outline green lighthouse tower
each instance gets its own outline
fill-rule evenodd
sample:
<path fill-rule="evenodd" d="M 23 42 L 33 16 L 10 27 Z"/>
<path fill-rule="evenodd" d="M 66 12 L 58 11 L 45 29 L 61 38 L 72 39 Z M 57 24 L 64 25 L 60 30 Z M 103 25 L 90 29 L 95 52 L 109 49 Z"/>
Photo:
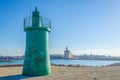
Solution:
<path fill-rule="evenodd" d="M 40 15 L 39 14 L 39 10 L 38 12 L 37 8 L 34 9 L 36 10 L 32 12 L 32 17 L 28 17 L 24 19 L 24 30 L 26 33 L 26 45 L 25 56 L 24 61 L 22 74 L 28 76 L 40 76 L 49 75 L 51 73 L 50 60 L 48 52 L 48 36 L 51 29 L 51 21 L 47 18 L 45 18 Z"/>

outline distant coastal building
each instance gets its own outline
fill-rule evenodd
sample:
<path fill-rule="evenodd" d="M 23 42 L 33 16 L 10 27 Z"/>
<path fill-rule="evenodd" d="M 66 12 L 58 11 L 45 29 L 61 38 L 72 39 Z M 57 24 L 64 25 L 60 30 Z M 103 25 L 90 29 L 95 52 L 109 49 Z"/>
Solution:
<path fill-rule="evenodd" d="M 67 46 L 66 49 L 64 52 L 64 59 L 70 59 L 74 58 L 71 52 L 70 53 L 70 49 L 69 51 Z"/>

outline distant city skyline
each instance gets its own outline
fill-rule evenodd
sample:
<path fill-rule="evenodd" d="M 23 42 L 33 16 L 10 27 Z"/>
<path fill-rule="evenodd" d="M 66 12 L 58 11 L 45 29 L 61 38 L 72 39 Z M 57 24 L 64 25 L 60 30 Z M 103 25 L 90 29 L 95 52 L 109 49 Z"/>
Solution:
<path fill-rule="evenodd" d="M 76 55 L 85 54 L 103 55 L 120 56 L 120 0 L 0 0 L 0 20 L 1 18 L 0 25 L 1 26 L 0 33 L 0 55 L 23 55 L 25 50 L 25 33 L 23 29 L 23 22 L 24 18 L 31 16 L 31 13 L 34 9 L 37 6 L 42 16 L 49 18 L 52 22 L 52 29 L 50 35 L 50 54 L 64 54 L 65 47 L 68 46 L 71 52 Z"/>

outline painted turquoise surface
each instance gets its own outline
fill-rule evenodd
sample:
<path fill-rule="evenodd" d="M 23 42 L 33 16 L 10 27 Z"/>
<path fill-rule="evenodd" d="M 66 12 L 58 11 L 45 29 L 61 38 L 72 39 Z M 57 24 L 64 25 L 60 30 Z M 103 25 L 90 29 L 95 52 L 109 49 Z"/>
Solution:
<path fill-rule="evenodd" d="M 50 66 L 49 56 L 48 51 L 48 32 L 47 30 L 39 29 L 37 30 L 27 30 L 26 35 L 26 50 L 24 63 L 23 74 L 26 75 L 34 75 L 38 76 L 47 75 L 51 73 Z"/>
<path fill-rule="evenodd" d="M 48 37 L 50 30 L 50 28 L 48 27 L 42 26 L 44 25 L 40 25 L 38 24 L 43 24 L 42 19 L 41 21 L 42 17 L 40 15 L 39 17 L 39 12 L 37 11 L 37 7 L 34 12 L 33 10 L 32 17 L 32 26 L 24 26 L 24 30 L 26 33 L 26 48 L 24 61 L 22 74 L 24 75 L 31 76 L 40 76 L 49 75 L 51 72 L 50 64 L 50 60 L 48 52 Z M 26 23 L 24 20 L 24 24 L 27 24 L 29 23 Z"/>

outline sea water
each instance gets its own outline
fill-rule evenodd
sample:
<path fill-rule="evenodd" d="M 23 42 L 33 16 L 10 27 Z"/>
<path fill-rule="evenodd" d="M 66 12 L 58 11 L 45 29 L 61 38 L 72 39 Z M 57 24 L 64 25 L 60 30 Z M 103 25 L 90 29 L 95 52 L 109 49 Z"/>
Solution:
<path fill-rule="evenodd" d="M 64 65 L 73 64 L 78 64 L 88 66 L 104 66 L 116 63 L 120 63 L 120 60 L 65 60 L 61 59 L 63 60 L 52 60 L 49 62 L 56 64 L 66 64 Z M 23 60 L 14 60 L 11 62 L 0 62 L 0 65 L 4 65 L 15 64 L 23 64 Z"/>

